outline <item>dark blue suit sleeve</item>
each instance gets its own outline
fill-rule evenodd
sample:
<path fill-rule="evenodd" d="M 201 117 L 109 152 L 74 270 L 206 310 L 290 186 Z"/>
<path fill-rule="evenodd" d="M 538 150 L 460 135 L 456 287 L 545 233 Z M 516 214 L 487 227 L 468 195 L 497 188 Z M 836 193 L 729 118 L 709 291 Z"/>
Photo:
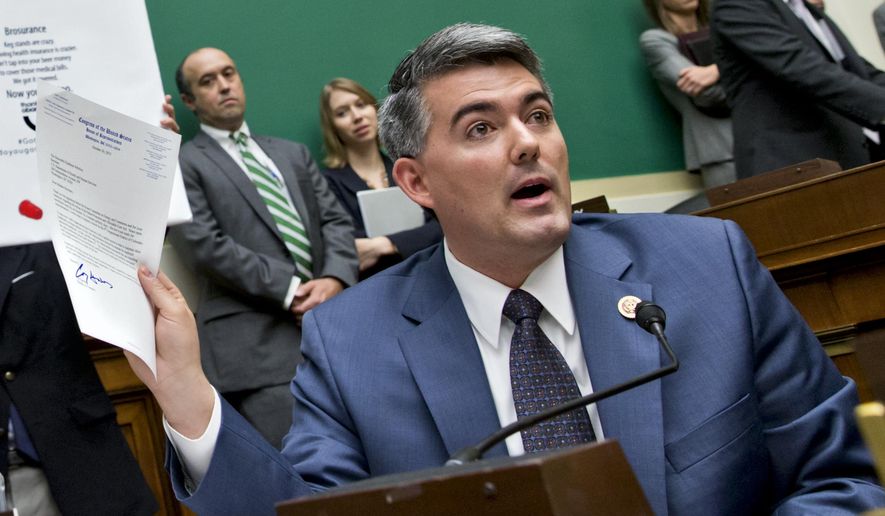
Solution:
<path fill-rule="evenodd" d="M 775 514 L 856 514 L 870 507 L 885 506 L 885 493 L 872 476 L 871 460 L 853 421 L 853 408 L 858 402 L 853 382 L 842 377 L 801 317 L 757 259 L 746 238 L 734 223 L 726 222 L 726 231 L 731 244 L 737 272 L 745 293 L 752 325 L 756 366 L 755 378 L 766 445 L 770 455 L 774 496 L 779 502 Z"/>
<path fill-rule="evenodd" d="M 303 351 L 307 360 L 300 367 L 292 388 L 297 400 L 293 418 L 293 429 L 284 439 L 282 452 L 273 448 L 222 398 L 222 424 L 209 469 L 200 484 L 189 491 L 186 487 L 189 483 L 171 443 L 167 447 L 167 467 L 177 497 L 198 514 L 273 514 L 275 503 L 368 477 L 369 473 L 358 436 L 338 392 L 335 379 L 325 356 L 320 333 L 312 313 L 308 312 L 304 319 Z"/>
<path fill-rule="evenodd" d="M 278 502 L 310 494 L 313 490 L 300 477 L 287 459 L 277 450 L 267 443 L 249 423 L 222 398 L 222 421 L 217 443 L 208 470 L 200 485 L 190 486 L 179 459 L 171 443 L 167 443 L 166 463 L 176 497 L 198 514 L 229 515 L 275 515 L 274 505 Z"/>

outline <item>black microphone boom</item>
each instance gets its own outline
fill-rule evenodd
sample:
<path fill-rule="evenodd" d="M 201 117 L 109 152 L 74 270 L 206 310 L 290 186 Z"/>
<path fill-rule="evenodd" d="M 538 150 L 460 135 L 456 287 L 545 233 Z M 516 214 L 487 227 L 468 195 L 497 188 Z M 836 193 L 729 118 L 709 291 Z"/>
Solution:
<path fill-rule="evenodd" d="M 457 452 L 447 461 L 445 465 L 459 465 L 479 460 L 486 451 L 511 435 L 530 427 L 542 421 L 553 418 L 563 413 L 594 403 L 675 372 L 679 368 L 679 363 L 663 332 L 666 317 L 662 308 L 650 302 L 643 301 L 637 304 L 635 311 L 635 322 L 646 331 L 654 335 L 670 359 L 671 364 L 608 389 L 577 398 L 533 415 L 521 418 L 497 431 L 475 446 L 469 446 Z"/>

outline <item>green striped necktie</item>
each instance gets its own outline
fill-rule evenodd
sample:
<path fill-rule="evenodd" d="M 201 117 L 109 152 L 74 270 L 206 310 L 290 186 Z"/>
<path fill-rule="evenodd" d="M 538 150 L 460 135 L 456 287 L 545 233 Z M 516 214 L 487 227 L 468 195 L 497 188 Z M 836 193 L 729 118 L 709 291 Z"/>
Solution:
<path fill-rule="evenodd" d="M 243 131 L 229 135 L 236 143 L 244 162 L 247 174 L 259 193 L 274 220 L 286 246 L 294 260 L 297 272 L 303 281 L 309 281 L 312 277 L 312 262 L 310 244 L 306 230 L 285 189 L 285 185 L 278 179 L 274 173 L 258 161 L 249 149 L 248 144 L 249 136 Z"/>

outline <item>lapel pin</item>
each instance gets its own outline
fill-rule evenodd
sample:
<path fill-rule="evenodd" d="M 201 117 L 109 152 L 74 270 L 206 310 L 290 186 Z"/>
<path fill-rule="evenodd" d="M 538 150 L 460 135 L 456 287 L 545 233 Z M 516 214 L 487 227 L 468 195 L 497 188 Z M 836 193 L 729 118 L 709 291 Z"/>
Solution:
<path fill-rule="evenodd" d="M 635 319 L 636 315 L 635 313 L 636 307 L 642 300 L 635 296 L 630 295 L 622 297 L 619 301 L 617 305 L 619 313 L 624 317 L 628 319 Z"/>

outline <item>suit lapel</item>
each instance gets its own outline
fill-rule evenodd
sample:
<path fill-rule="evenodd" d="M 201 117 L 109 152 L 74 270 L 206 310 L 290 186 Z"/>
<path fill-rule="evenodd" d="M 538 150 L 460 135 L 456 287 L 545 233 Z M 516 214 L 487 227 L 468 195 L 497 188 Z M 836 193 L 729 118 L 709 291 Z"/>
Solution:
<path fill-rule="evenodd" d="M 845 56 L 842 62 L 842 66 L 847 70 L 852 72 L 862 78 L 866 80 L 870 79 L 869 71 L 862 58 L 856 51 L 851 43 L 837 25 L 826 15 L 822 13 L 820 14 L 826 21 L 836 40 L 840 46 Z"/>
<path fill-rule="evenodd" d="M 14 278 L 19 270 L 20 265 L 25 255 L 26 248 L 22 246 L 4 247 L 0 248 L 0 313 L 2 313 L 5 305 L 5 301 Z"/>
<path fill-rule="evenodd" d="M 348 192 L 354 196 L 360 191 L 366 190 L 368 186 L 350 165 L 346 164 L 339 172 L 340 174 L 338 177 L 339 182 Z"/>
<path fill-rule="evenodd" d="M 255 136 L 254 140 L 274 163 L 282 176 L 295 209 L 307 233 L 308 238 L 311 243 L 311 252 L 315 269 L 321 261 L 322 246 L 317 244 L 322 241 L 321 220 L 312 220 L 304 194 L 305 189 L 309 189 L 312 193 L 313 186 L 309 177 L 305 173 L 305 171 L 294 165 L 289 157 L 272 138 L 261 136 Z"/>
<path fill-rule="evenodd" d="M 290 165 L 290 159 L 284 154 L 276 143 L 271 138 L 260 136 L 254 136 L 255 141 L 273 162 L 285 181 L 286 185 L 295 208 L 303 222 L 306 228 L 309 226 L 307 205 L 303 195 L 301 182 L 306 180 L 296 171 L 295 167 Z M 313 234 L 309 237 L 315 238 Z"/>
<path fill-rule="evenodd" d="M 408 365 L 449 453 L 479 442 L 500 427 L 481 357 L 463 304 L 445 266 L 441 246 L 422 268 L 414 273 L 416 279 L 402 315 L 416 322 L 415 328 L 400 337 L 400 345 Z M 566 272 L 594 390 L 602 390 L 661 367 L 661 352 L 653 337 L 618 313 L 617 304 L 621 297 L 629 295 L 652 300 L 652 286 L 646 283 L 629 281 L 631 261 L 609 237 L 574 225 L 565 249 Z M 598 408 L 605 436 L 619 441 L 654 507 L 666 507 L 666 494 L 661 383 L 657 381 L 599 403 Z M 507 455 L 506 446 L 502 443 L 491 449 L 487 456 Z"/>
<path fill-rule="evenodd" d="M 629 257 L 620 251 L 618 243 L 606 235 L 583 227 L 574 226 L 565 247 L 565 264 L 569 287 L 580 331 L 583 349 L 594 391 L 604 390 L 661 367 L 661 352 L 655 338 L 643 330 L 631 320 L 621 316 L 616 306 L 623 296 L 632 295 L 644 300 L 652 300 L 652 286 L 646 283 L 627 281 L 632 263 Z M 662 404 L 659 380 L 599 402 L 597 406 L 605 437 L 619 441 L 638 477 L 644 480 L 642 487 L 654 507 L 665 507 L 666 494 Z"/>
<path fill-rule="evenodd" d="M 476 444 L 501 427 L 477 343 L 461 299 L 445 265 L 444 253 L 440 245 L 422 269 L 415 271 L 415 283 L 402 315 L 417 323 L 413 330 L 402 335 L 399 340 L 403 354 L 449 454 L 453 454 L 463 447 Z M 486 457 L 507 455 L 506 446 L 502 442 L 487 452 Z"/>
<path fill-rule="evenodd" d="M 277 229 L 276 224 L 269 212 L 265 203 L 258 193 L 254 185 L 241 168 L 220 145 L 203 131 L 199 131 L 193 138 L 193 142 L 227 179 L 232 182 L 254 212 L 274 233 L 282 241 Z"/>
<path fill-rule="evenodd" d="M 792 8 L 781 0 L 773 0 L 776 6 L 785 22 L 794 33 L 805 41 L 809 45 L 819 50 L 828 61 L 835 62 L 831 54 L 823 44 L 802 19 L 793 12 Z M 814 6 L 810 6 L 806 2 L 806 6 L 813 15 L 819 14 Z M 829 20 L 827 20 L 831 28 L 835 25 Z"/>
<path fill-rule="evenodd" d="M 359 192 L 369 188 L 367 184 L 357 173 L 350 164 L 346 164 L 339 170 L 340 174 L 338 178 L 339 183 L 354 196 Z M 392 175 L 393 162 L 388 157 L 382 154 L 382 159 L 384 164 L 389 186 L 397 186 Z"/>

